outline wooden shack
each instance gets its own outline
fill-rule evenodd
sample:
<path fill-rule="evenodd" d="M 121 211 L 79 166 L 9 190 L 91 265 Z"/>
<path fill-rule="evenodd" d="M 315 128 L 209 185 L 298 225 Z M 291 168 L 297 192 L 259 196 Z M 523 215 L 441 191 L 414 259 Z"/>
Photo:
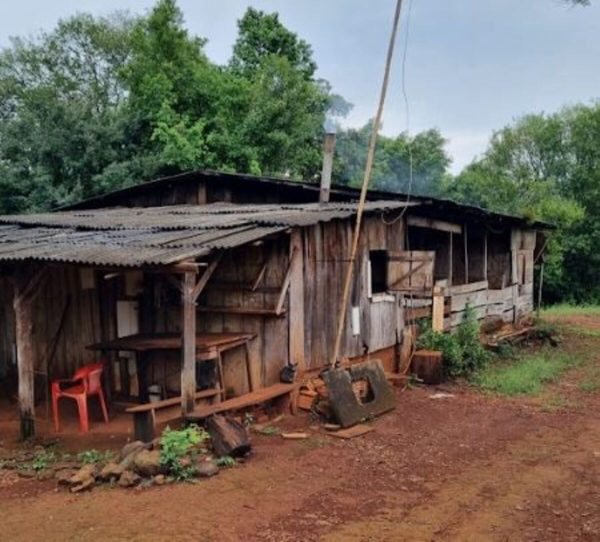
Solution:
<path fill-rule="evenodd" d="M 318 203 L 319 185 L 284 180 L 202 171 L 162 179 L 107 194 L 52 213 L 0 217 L 0 375 L 17 373 L 23 436 L 34 433 L 36 393 L 52 379 L 69 377 L 79 366 L 99 358 L 107 359 L 107 386 L 112 394 L 147 402 L 149 385 L 158 386 L 164 397 L 180 397 L 183 413 L 195 410 L 210 396 L 224 401 L 254 393 L 254 399 L 271 397 L 266 391 L 278 386 L 281 369 L 288 363 L 297 364 L 300 374 L 322 368 L 331 361 L 344 274 L 348 261 L 358 193 L 349 187 L 332 187 L 330 203 Z M 533 270 L 542 231 L 547 226 L 446 201 L 380 192 L 370 192 L 340 357 L 351 361 L 367 355 L 380 358 L 391 372 L 398 366 L 398 352 L 408 320 L 433 316 L 438 326 L 449 330 L 459 324 L 467 304 L 475 308 L 478 319 L 493 317 L 516 323 L 533 309 Z"/>

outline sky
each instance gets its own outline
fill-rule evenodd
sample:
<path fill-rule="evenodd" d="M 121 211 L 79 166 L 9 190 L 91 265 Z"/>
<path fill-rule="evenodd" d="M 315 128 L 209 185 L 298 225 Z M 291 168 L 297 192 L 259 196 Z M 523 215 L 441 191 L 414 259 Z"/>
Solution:
<path fill-rule="evenodd" d="M 391 136 L 408 129 L 410 133 L 437 127 L 447 140 L 446 149 L 453 160 L 452 171 L 457 173 L 485 150 L 492 133 L 527 113 L 554 112 L 567 105 L 582 102 L 588 103 L 600 97 L 600 0 L 593 0 L 590 8 L 570 7 L 560 0 L 404 0 L 403 15 L 384 118 L 383 133 Z M 205 52 L 217 63 L 228 61 L 236 34 L 236 23 L 249 5 L 269 12 L 278 11 L 283 23 L 311 44 L 319 67 L 318 76 L 329 81 L 334 90 L 355 106 L 342 124 L 358 128 L 373 117 L 379 92 L 395 0 L 178 0 L 190 32 L 209 39 Z M 0 0 L 0 47 L 6 47 L 12 35 L 34 35 L 41 30 L 50 30 L 58 20 L 80 11 L 103 15 L 118 9 L 142 14 L 153 5 L 151 0 Z M 407 111 L 402 91 L 402 64 L 407 41 L 404 84 L 409 106 Z"/>

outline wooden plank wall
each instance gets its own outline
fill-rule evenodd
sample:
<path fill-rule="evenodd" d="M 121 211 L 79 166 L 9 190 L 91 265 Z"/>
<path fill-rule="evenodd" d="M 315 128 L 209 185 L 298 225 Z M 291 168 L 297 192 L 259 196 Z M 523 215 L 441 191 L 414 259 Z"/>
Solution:
<path fill-rule="evenodd" d="M 198 301 L 198 306 L 219 307 L 227 306 L 272 309 L 276 303 L 289 261 L 289 236 L 284 235 L 259 245 L 252 245 L 235 249 L 225 255 Z M 267 386 L 278 382 L 280 370 L 289 358 L 289 346 L 288 311 L 283 317 L 213 313 L 201 311 L 197 316 L 197 332 L 246 332 L 256 334 L 256 338 L 250 342 L 250 361 L 253 379 L 259 386 Z M 156 287 L 160 292 L 155 303 L 156 311 L 155 332 L 181 332 L 181 308 L 177 292 L 158 275 L 145 278 L 157 283 Z M 224 353 L 223 360 L 225 385 L 230 396 L 243 394 L 249 391 L 249 384 L 245 367 L 245 352 L 243 347 Z M 159 382 L 166 379 L 168 390 L 175 392 L 179 391 L 180 357 L 177 352 L 152 354 L 151 379 Z M 248 288 L 255 280 L 261 268 L 266 263 L 267 269 L 262 281 L 254 292 Z"/>
<path fill-rule="evenodd" d="M 314 369 L 326 365 L 331 359 L 337 327 L 337 314 L 343 291 L 343 285 L 352 239 L 352 223 L 348 221 L 335 221 L 304 229 L 303 243 L 304 247 L 305 286 L 304 290 L 305 308 L 305 355 L 307 368 Z M 397 322 L 402 321 L 399 299 L 394 296 L 381 296 L 376 301 L 368 298 L 368 259 L 370 250 L 383 250 L 398 251 L 404 249 L 402 220 L 387 226 L 379 216 L 366 217 L 360 242 L 351 298 L 346 316 L 346 330 L 342 345 L 342 356 L 350 358 L 394 345 L 399 331 Z M 355 336 L 352 332 L 351 321 L 352 306 L 358 307 L 360 314 L 360 334 Z"/>
<path fill-rule="evenodd" d="M 66 266 L 53 268 L 48 272 L 48 276 L 33 303 L 33 354 L 36 371 L 45 371 L 51 346 L 56 336 L 56 348 L 51 367 L 49 378 L 69 378 L 76 369 L 99 358 L 99 354 L 87 350 L 85 346 L 101 340 L 101 329 L 98 291 L 94 289 L 85 290 L 81 288 L 78 268 Z M 0 280 L 0 316 L 2 320 L 0 324 L 0 355 L 3 360 L 11 360 L 13 356 L 15 336 L 14 331 L 14 315 L 12 305 L 12 289 L 8 280 L 4 278 Z M 57 334 L 64 312 L 64 320 L 61 333 Z"/>

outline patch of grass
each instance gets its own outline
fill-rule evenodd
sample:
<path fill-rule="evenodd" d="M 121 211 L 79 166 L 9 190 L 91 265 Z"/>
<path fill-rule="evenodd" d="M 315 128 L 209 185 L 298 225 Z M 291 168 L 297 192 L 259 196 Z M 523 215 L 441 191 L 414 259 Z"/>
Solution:
<path fill-rule="evenodd" d="M 600 339 L 600 329 L 591 329 L 586 327 L 574 325 L 565 325 L 560 326 L 563 331 L 571 333 L 580 337 L 588 337 Z"/>
<path fill-rule="evenodd" d="M 543 308 L 540 314 L 544 317 L 555 317 L 578 316 L 587 315 L 600 316 L 600 305 L 575 305 L 563 303 L 564 304 L 558 304 Z"/>
<path fill-rule="evenodd" d="M 579 384 L 579 389 L 584 392 L 588 393 L 592 393 L 600 389 L 600 383 L 596 380 L 589 380 L 588 379 L 581 381 Z"/>
<path fill-rule="evenodd" d="M 106 461 L 110 461 L 113 457 L 113 452 L 107 451 L 102 452 L 94 449 L 90 449 L 82 452 L 77 455 L 77 460 L 85 464 L 95 464 L 100 463 Z"/>
<path fill-rule="evenodd" d="M 581 407 L 579 402 L 563 397 L 559 395 L 551 395 L 544 399 L 542 403 L 542 410 L 546 412 L 552 412 L 564 410 L 575 410 Z"/>
<path fill-rule="evenodd" d="M 473 382 L 484 390 L 502 395 L 512 396 L 519 395 L 537 395 L 542 389 L 543 385 L 554 381 L 566 370 L 581 363 L 580 359 L 563 353 L 545 349 L 537 353 L 504 363 L 494 363 L 490 364 L 477 373 L 473 378 Z"/>

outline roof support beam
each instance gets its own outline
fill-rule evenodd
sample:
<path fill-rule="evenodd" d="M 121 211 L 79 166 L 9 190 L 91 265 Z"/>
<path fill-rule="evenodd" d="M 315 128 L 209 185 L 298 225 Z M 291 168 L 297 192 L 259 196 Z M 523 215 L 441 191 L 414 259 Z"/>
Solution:
<path fill-rule="evenodd" d="M 196 286 L 196 274 L 192 272 L 188 272 L 183 275 L 182 288 L 182 361 L 181 384 L 182 412 L 184 415 L 193 411 L 195 402 L 196 386 L 196 305 L 194 297 L 194 290 Z"/>
<path fill-rule="evenodd" d="M 21 438 L 25 440 L 35 436 L 34 370 L 33 348 L 32 341 L 32 307 L 33 301 L 41 286 L 46 275 L 46 268 L 43 267 L 33 272 L 24 270 L 13 276 L 13 286 L 14 290 L 13 305 L 15 317 L 18 377 L 18 388 Z"/>

